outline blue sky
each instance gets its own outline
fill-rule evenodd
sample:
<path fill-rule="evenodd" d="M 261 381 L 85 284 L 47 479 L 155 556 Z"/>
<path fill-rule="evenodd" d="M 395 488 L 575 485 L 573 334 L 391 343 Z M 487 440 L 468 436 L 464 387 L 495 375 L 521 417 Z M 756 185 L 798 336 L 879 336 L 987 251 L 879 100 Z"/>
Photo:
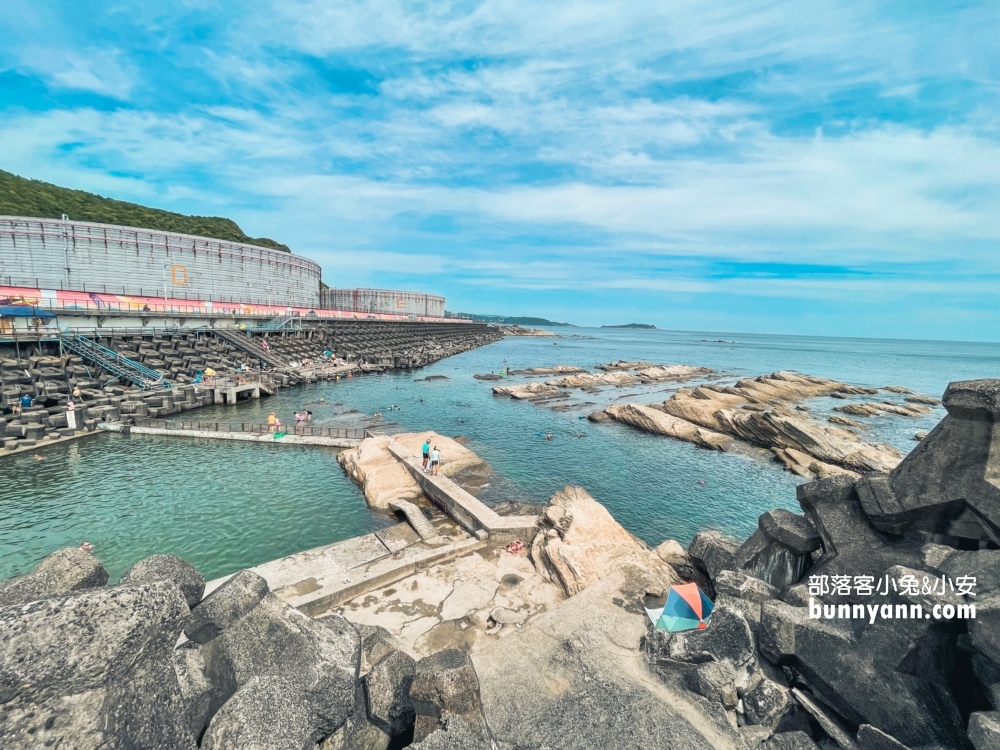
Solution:
<path fill-rule="evenodd" d="M 230 216 L 253 236 L 269 236 L 320 262 L 330 285 L 409 288 L 442 293 L 453 310 L 544 316 L 581 324 L 641 322 L 682 329 L 1000 341 L 1000 2 L 909 2 L 509 1 L 423 3 L 281 0 L 228 3 L 194 0 L 150 2 L 5 0 L 0 32 L 0 169 L 185 213 Z"/>

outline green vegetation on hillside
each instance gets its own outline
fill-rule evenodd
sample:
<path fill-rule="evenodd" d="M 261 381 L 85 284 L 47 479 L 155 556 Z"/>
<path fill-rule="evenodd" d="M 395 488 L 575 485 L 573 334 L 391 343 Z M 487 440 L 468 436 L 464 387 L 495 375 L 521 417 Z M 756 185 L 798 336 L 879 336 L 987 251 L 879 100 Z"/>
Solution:
<path fill-rule="evenodd" d="M 111 224 L 188 234 L 244 243 L 290 252 L 287 246 L 267 238 L 254 238 L 246 235 L 234 221 L 225 218 L 189 216 L 104 197 L 83 191 L 65 188 L 36 180 L 28 179 L 0 170 L 0 215 L 26 216 L 59 219 L 65 214 L 73 220 Z"/>
<path fill-rule="evenodd" d="M 633 329 L 656 330 L 656 326 L 651 324 L 647 324 L 629 323 L 631 324 L 617 325 L 602 325 L 601 328 Z"/>
<path fill-rule="evenodd" d="M 510 325 L 531 326 L 550 326 L 573 327 L 573 324 L 550 321 L 546 319 L 537 317 L 486 315 L 458 312 L 460 313 L 448 313 L 449 315 L 453 314 L 458 316 L 471 318 L 474 322 L 498 323 Z"/>

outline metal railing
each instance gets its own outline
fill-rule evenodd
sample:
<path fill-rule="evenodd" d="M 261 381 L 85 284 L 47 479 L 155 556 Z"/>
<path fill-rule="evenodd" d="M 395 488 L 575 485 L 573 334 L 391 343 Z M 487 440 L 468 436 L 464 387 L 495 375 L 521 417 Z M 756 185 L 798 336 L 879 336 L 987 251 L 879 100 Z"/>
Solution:
<path fill-rule="evenodd" d="M 265 348 L 248 332 L 240 332 L 234 329 L 209 329 L 212 334 L 228 342 L 240 350 L 275 367 L 287 367 L 289 363 L 285 357 L 272 351 L 270 347 Z"/>
<path fill-rule="evenodd" d="M 98 365 L 107 372 L 115 376 L 112 380 L 127 380 L 144 391 L 158 388 L 172 388 L 172 383 L 160 373 L 134 360 L 128 358 L 84 336 L 69 334 L 61 337 L 61 346 L 86 360 Z"/>
<path fill-rule="evenodd" d="M 253 370 L 249 370 L 242 373 L 229 374 L 222 376 L 217 375 L 206 378 L 197 383 L 192 383 L 195 387 L 222 388 L 238 387 L 248 385 L 261 385 L 270 388 L 275 388 L 275 381 L 273 375 Z"/>
<path fill-rule="evenodd" d="M 301 328 L 302 318 L 300 315 L 290 313 L 282 315 L 276 317 L 259 326 L 260 329 L 273 330 L 292 328 Z"/>
<path fill-rule="evenodd" d="M 217 319 L 222 316 L 272 319 L 277 315 L 287 315 L 288 305 L 271 300 L 202 295 L 171 292 L 167 299 L 159 290 L 101 285 L 101 289 L 86 289 L 86 284 L 76 284 L 69 288 L 56 290 L 58 294 L 76 293 L 137 298 L 128 301 L 96 299 L 42 299 L 40 279 L 19 280 L 15 282 L 13 276 L 0 276 L 0 287 L 4 287 L 4 296 L 17 300 L 13 304 L 31 304 L 51 312 L 109 314 L 127 314 L 135 316 L 162 314 L 197 316 Z M 307 322 L 318 319 L 343 320 L 377 319 L 387 321 L 458 322 L 472 322 L 467 318 L 390 312 L 376 312 L 330 309 L 317 306 L 304 306 L 294 305 L 292 315 Z M 23 286 L 33 280 L 34 286 Z"/>
<path fill-rule="evenodd" d="M 134 418 L 135 426 L 161 429 L 258 434 L 262 435 L 275 432 L 275 428 L 265 423 L 250 423 L 244 422 L 236 423 L 205 421 L 166 420 L 150 418 Z M 290 434 L 302 436 L 353 439 L 365 439 L 366 429 L 322 427 L 298 424 L 300 425 L 282 425 L 281 431 Z"/>

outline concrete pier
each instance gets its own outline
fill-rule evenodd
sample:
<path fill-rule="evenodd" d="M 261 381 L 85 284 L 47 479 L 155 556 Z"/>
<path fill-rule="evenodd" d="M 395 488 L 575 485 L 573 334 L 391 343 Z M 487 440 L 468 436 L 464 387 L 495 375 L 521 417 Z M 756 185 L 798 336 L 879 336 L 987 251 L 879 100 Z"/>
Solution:
<path fill-rule="evenodd" d="M 320 436 L 286 434 L 276 440 L 274 434 L 266 433 L 185 429 L 173 429 L 153 427 L 132 426 L 127 429 L 134 435 L 156 435 L 221 440 L 231 440 L 286 445 L 306 445 L 332 447 L 342 449 L 354 447 L 360 443 L 360 439 Z M 106 423 L 98 425 L 99 429 L 114 432 L 122 432 L 126 427 L 118 423 Z"/>
<path fill-rule="evenodd" d="M 463 527 L 468 533 L 488 541 L 490 545 L 505 545 L 517 539 L 529 545 L 537 530 L 537 516 L 501 516 L 455 482 L 444 475 L 433 476 L 423 471 L 421 458 L 397 443 L 390 443 L 388 450 L 409 471 L 424 493 L 439 508 Z"/>

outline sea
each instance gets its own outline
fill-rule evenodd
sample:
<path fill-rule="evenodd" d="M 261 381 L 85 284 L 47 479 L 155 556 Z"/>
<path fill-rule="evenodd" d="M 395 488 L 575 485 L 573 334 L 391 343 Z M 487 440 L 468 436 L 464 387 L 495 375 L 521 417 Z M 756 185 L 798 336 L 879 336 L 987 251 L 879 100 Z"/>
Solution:
<path fill-rule="evenodd" d="M 314 412 L 314 425 L 343 424 L 353 410 L 368 415 L 380 413 L 392 429 L 429 430 L 462 439 L 493 467 L 476 494 L 495 506 L 513 500 L 539 505 L 567 485 L 581 485 L 629 531 L 652 546 L 673 538 L 686 545 L 700 530 L 715 529 L 742 539 L 752 533 L 762 512 L 778 507 L 796 510 L 795 486 L 804 480 L 787 472 L 764 451 L 721 454 L 619 425 L 590 423 L 585 416 L 611 403 L 664 401 L 679 384 L 604 388 L 599 393 L 577 392 L 558 409 L 492 395 L 492 382 L 474 379 L 473 375 L 562 364 L 586 367 L 618 360 L 703 366 L 715 371 L 704 382 L 727 383 L 784 369 L 871 387 L 898 386 L 939 398 L 950 381 L 1000 377 L 1000 343 L 863 339 L 625 329 L 552 328 L 557 337 L 512 337 L 411 372 L 376 375 L 281 390 L 275 397 L 188 413 L 194 419 L 261 422 L 272 409 L 287 421 L 302 407 Z M 192 562 L 210 579 L 283 556 L 376 530 L 397 521 L 367 508 L 361 490 L 344 475 L 331 449 L 162 437 L 104 434 L 41 449 L 42 462 L 25 453 L 0 459 L 0 579 L 24 573 L 51 551 L 88 540 L 114 580 L 140 558 L 157 553 L 173 553 Z M 931 429 L 945 414 L 936 406 L 919 418 L 886 415 L 856 420 L 866 423 L 865 439 L 894 445 L 905 454 L 917 444 L 914 434 Z M 843 401 L 821 397 L 806 404 L 820 421 Z M 883 391 L 876 399 L 901 401 L 904 396 Z M 536 378 L 510 376 L 501 383 L 527 382 Z"/>

